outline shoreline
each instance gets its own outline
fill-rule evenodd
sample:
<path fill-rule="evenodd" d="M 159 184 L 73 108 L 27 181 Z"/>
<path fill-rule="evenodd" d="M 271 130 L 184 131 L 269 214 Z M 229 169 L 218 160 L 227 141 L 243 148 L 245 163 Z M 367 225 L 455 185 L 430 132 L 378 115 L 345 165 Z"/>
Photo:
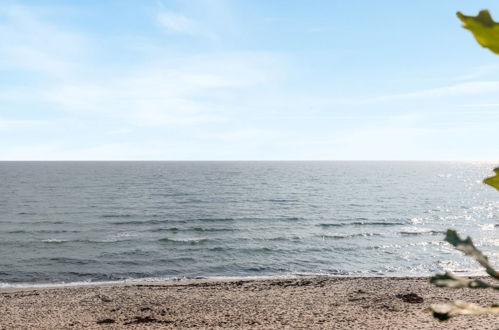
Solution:
<path fill-rule="evenodd" d="M 266 275 L 244 276 L 237 276 L 185 277 L 181 277 L 163 278 L 159 277 L 143 278 L 134 278 L 121 280 L 99 281 L 56 282 L 31 283 L 27 282 L 12 283 L 0 282 L 0 292 L 20 290 L 30 290 L 60 288 L 74 288 L 100 286 L 117 286 L 138 285 L 157 284 L 166 286 L 171 285 L 183 284 L 187 285 L 208 282 L 254 281 L 277 280 L 312 278 L 320 277 L 327 278 L 400 278 L 428 279 L 430 276 L 382 276 L 378 275 L 366 276 L 336 275 L 322 274 L 292 274 L 288 275 Z M 483 277 L 483 275 L 478 275 L 475 277 Z"/>
<path fill-rule="evenodd" d="M 22 290 L 59 288 L 105 286 L 139 285 L 146 284 L 159 284 L 163 285 L 178 284 L 195 284 L 199 282 L 216 282 L 239 281 L 285 280 L 290 279 L 315 278 L 317 277 L 330 278 L 384 278 L 395 279 L 399 278 L 410 279 L 428 279 L 435 274 L 429 274 L 425 276 L 419 275 L 402 275 L 398 276 L 378 275 L 349 275 L 327 274 L 308 274 L 303 274 L 262 275 L 232 276 L 217 276 L 175 277 L 161 277 L 133 278 L 120 280 L 98 281 L 55 282 L 44 282 L 40 283 L 32 282 L 0 282 L 0 293 L 5 291 Z M 464 273 L 454 272 L 461 277 L 487 279 L 487 274 L 482 271 L 477 274 L 466 272 Z"/>
<path fill-rule="evenodd" d="M 297 275 L 239 276 L 222 276 L 186 278 L 144 278 L 120 280 L 108 281 L 90 281 L 70 282 L 40 283 L 0 283 L 0 293 L 22 291 L 67 288 L 105 287 L 140 286 L 152 285 L 171 286 L 195 286 L 200 284 L 217 283 L 221 284 L 225 283 L 238 282 L 263 281 L 277 281 L 311 279 L 319 278 L 330 279 L 381 279 L 385 278 L 390 279 L 406 279 L 429 280 L 429 276 L 378 276 L 380 275 L 366 276 L 334 275 L 301 275 Z M 487 279 L 486 276 L 479 275 L 473 278 Z M 464 276 L 468 278 L 473 276 Z"/>
<path fill-rule="evenodd" d="M 255 329 L 286 328 L 387 329 L 493 329 L 498 320 L 496 315 L 459 316 L 444 323 L 434 320 L 430 313 L 423 312 L 430 304 L 446 302 L 459 299 L 484 305 L 499 301 L 499 293 L 492 290 L 450 289 L 437 288 L 428 283 L 428 277 L 365 277 L 301 276 L 276 279 L 229 279 L 223 280 L 199 279 L 171 282 L 151 282 L 59 287 L 31 288 L 0 290 L 0 309 L 2 313 L 0 328 L 145 328 L 250 328 Z"/>
<path fill-rule="evenodd" d="M 69 288 L 97 287 L 104 286 L 129 286 L 154 284 L 166 286 L 173 285 L 188 285 L 201 283 L 241 281 L 254 281 L 288 279 L 296 279 L 308 277 L 342 277 L 334 275 L 271 275 L 267 276 L 263 275 L 261 276 L 224 276 L 202 277 L 196 277 L 162 278 L 158 277 L 150 278 L 144 278 L 104 281 L 89 281 L 67 282 L 41 283 L 28 283 L 24 282 L 18 283 L 4 283 L 0 282 L 0 293 L 5 292 L 10 292 L 20 290 L 41 290 L 46 289 Z"/>

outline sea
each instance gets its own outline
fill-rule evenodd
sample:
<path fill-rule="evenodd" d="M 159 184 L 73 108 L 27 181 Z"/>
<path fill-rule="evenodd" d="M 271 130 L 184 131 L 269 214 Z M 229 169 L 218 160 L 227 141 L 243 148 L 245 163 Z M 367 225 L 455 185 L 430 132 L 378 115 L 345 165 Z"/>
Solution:
<path fill-rule="evenodd" d="M 475 244 L 499 267 L 499 192 L 481 182 L 484 177 L 492 175 L 493 162 L 297 161 L 168 161 L 128 162 L 0 162 L 0 288 L 5 288 L 157 280 L 174 280 L 196 278 L 243 278 L 315 275 L 354 276 L 426 276 L 447 270 L 466 275 L 484 274 L 478 265 L 443 241 L 447 228 L 455 229 L 463 236 L 471 236 Z"/>

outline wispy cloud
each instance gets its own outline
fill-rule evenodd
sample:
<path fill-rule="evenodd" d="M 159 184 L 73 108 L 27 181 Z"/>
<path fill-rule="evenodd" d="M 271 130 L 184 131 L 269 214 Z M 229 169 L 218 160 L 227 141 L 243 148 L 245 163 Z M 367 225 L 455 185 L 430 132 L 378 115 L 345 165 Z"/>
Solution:
<path fill-rule="evenodd" d="M 153 160 L 157 159 L 157 148 L 164 148 L 168 146 L 164 145 L 150 145 L 146 146 L 142 144 L 132 143 L 106 143 L 95 145 L 88 147 L 68 146 L 58 143 L 33 144 L 17 146 L 10 146 L 3 148 L 3 152 L 0 156 L 0 160 L 86 160 L 90 159 L 95 160 L 123 160 L 136 159 Z"/>
<path fill-rule="evenodd" d="M 413 100 L 425 100 L 439 98 L 459 96 L 499 93 L 499 81 L 478 81 L 474 82 L 470 82 L 455 84 L 450 86 L 419 90 L 405 93 L 391 94 L 384 95 L 368 98 L 360 99 L 340 100 L 336 103 L 345 104 L 360 105 L 382 103 L 398 101 Z"/>
<path fill-rule="evenodd" d="M 275 60 L 268 54 L 235 53 L 192 57 L 173 64 L 162 61 L 148 64 L 119 75 L 99 77 L 91 81 L 66 81 L 62 84 L 47 88 L 39 92 L 41 102 L 57 106 L 61 111 L 83 115 L 98 116 L 123 120 L 135 125 L 150 126 L 175 125 L 184 125 L 225 121 L 229 110 L 228 103 L 236 93 L 240 93 L 246 88 L 267 82 L 273 75 L 268 63 Z"/>
<path fill-rule="evenodd" d="M 459 105 L 459 107 L 474 108 L 498 108 L 499 110 L 499 103 L 476 103 L 472 104 L 463 104 Z"/>
<path fill-rule="evenodd" d="M 187 35 L 205 37 L 214 40 L 218 39 L 218 37 L 215 33 L 211 32 L 208 28 L 198 21 L 187 17 L 179 13 L 173 11 L 165 10 L 161 10 L 157 15 L 157 20 L 160 25 L 167 31 Z"/>
<path fill-rule="evenodd" d="M 161 25 L 166 28 L 175 32 L 191 34 L 196 32 L 199 28 L 199 27 L 197 22 L 182 15 L 178 13 L 175 13 L 171 11 L 163 11 L 158 14 L 158 20 Z"/>
<path fill-rule="evenodd" d="M 369 54 L 365 61 L 348 55 L 366 50 L 348 39 L 350 35 L 324 33 L 347 27 L 342 20 L 316 20 L 318 11 L 303 10 L 306 5 L 297 3 L 284 8 L 262 2 L 248 3 L 220 0 L 162 1 L 155 2 L 134 2 L 119 5 L 113 2 L 83 2 L 79 4 L 18 6 L 0 5 L 0 157 L 8 159 L 308 159 L 411 158 L 413 152 L 441 159 L 436 151 L 456 150 L 457 140 L 463 137 L 461 146 L 471 146 L 470 137 L 490 149 L 498 134 L 491 128 L 499 112 L 499 83 L 487 66 L 476 69 L 451 63 L 439 67 L 438 61 L 449 54 L 433 57 L 426 72 L 411 75 L 395 51 Z M 459 77 L 439 76 L 438 72 L 458 72 L 462 69 L 465 75 Z M 355 25 L 353 33 L 364 33 L 366 28 Z M 393 47 L 393 40 L 386 39 L 385 47 Z M 408 54 L 407 62 L 420 63 Z M 285 35 L 280 32 L 299 23 Z M 16 3 L 34 3 L 20 0 Z"/>
<path fill-rule="evenodd" d="M 34 127 L 38 127 L 47 125 L 48 123 L 47 121 L 43 120 L 27 120 L 29 119 L 21 120 L 16 120 L 1 118 L 0 116 L 0 131 L 14 130 L 25 129 L 30 129 Z"/>
<path fill-rule="evenodd" d="M 226 143 L 230 142 L 237 143 L 250 141 L 259 143 L 268 141 L 271 139 L 276 139 L 280 134 L 277 132 L 272 130 L 257 128 L 241 128 L 243 129 L 231 130 L 225 132 L 217 133 L 212 136 L 213 138 L 218 139 Z"/>
<path fill-rule="evenodd" d="M 171 61 L 162 59 L 166 51 L 158 48 L 153 56 L 130 64 L 123 70 L 97 72 L 85 56 L 94 54 L 97 43 L 92 42 L 92 38 L 53 23 L 47 18 L 47 14 L 26 6 L 0 7 L 0 13 L 5 19 L 0 25 L 0 70 L 18 70 L 15 72 L 43 73 L 46 77 L 43 85 L 6 86 L 0 94 L 0 99 L 10 102 L 40 104 L 60 112 L 62 117 L 73 116 L 103 120 L 111 119 L 125 125 L 148 126 L 194 125 L 226 121 L 227 101 L 233 98 L 232 92 L 267 82 L 274 73 L 273 65 L 277 62 L 270 53 L 200 53 Z M 166 9 L 162 6 L 157 19 L 167 28 L 177 33 L 199 34 L 207 36 L 207 30 L 195 20 Z M 149 43 L 154 46 L 154 39 Z"/>
<path fill-rule="evenodd" d="M 8 144 L 0 142 L 4 159 L 161 159 L 167 153 L 176 158 L 188 158 L 192 151 L 192 142 L 180 145 L 177 137 L 191 127 L 204 127 L 192 133 L 200 134 L 196 141 L 208 139 L 219 142 L 231 135 L 221 136 L 223 131 L 237 131 L 237 124 L 228 129 L 220 127 L 238 117 L 241 106 L 239 95 L 248 98 L 270 84 L 280 72 L 281 61 L 271 53 L 257 52 L 197 52 L 193 55 L 173 56 L 155 40 L 140 39 L 142 47 L 146 42 L 153 50 L 143 58 L 135 58 L 123 67 L 113 68 L 101 63 L 97 71 L 93 59 L 107 35 L 92 36 L 67 28 L 49 19 L 49 15 L 30 7 L 2 7 L 0 10 L 5 19 L 0 21 L 0 70 L 12 70 L 21 83 L 3 84 L 0 93 L 0 132 L 12 134 L 19 133 L 25 129 L 44 137 L 39 143 L 15 141 Z M 162 22 L 175 33 L 199 34 L 205 36 L 205 28 L 195 20 L 163 10 Z M 131 44 L 123 45 L 123 51 L 136 49 L 137 45 Z M 46 122 L 16 117 L 47 118 L 51 120 Z M 243 139 L 248 133 L 230 133 Z M 162 140 L 170 139 L 171 143 Z"/>
<path fill-rule="evenodd" d="M 31 7 L 21 6 L 1 6 L 0 11 L 0 17 L 4 19 L 0 25 L 0 71 L 17 69 L 23 71 L 43 73 L 55 78 L 60 78 L 74 72 L 79 67 L 79 63 L 87 54 L 91 46 L 89 40 L 80 34 L 70 32 L 63 27 L 52 24 L 44 18 L 44 13 Z"/>
<path fill-rule="evenodd" d="M 487 65 L 484 65 L 472 68 L 468 73 L 460 75 L 454 78 L 455 81 L 461 81 L 483 79 L 488 76 L 495 77 L 496 77 L 498 72 L 499 72 L 499 65 L 495 64 L 491 64 Z"/>

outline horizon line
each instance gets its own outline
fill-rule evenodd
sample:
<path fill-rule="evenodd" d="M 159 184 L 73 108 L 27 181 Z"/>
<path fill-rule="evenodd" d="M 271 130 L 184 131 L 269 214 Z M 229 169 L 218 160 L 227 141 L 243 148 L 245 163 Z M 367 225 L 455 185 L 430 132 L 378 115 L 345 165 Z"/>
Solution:
<path fill-rule="evenodd" d="M 111 159 L 107 160 L 93 159 L 77 159 L 73 160 L 69 159 L 60 159 L 46 160 L 42 159 L 22 160 L 17 160 L 0 160 L 0 162 L 499 162 L 499 160 L 476 159 L 474 160 L 459 160 L 445 159 L 441 160 L 435 159 L 363 159 L 210 159 L 189 160 L 179 159 L 169 159 L 165 160 L 157 159 L 150 160 L 144 159 Z"/>

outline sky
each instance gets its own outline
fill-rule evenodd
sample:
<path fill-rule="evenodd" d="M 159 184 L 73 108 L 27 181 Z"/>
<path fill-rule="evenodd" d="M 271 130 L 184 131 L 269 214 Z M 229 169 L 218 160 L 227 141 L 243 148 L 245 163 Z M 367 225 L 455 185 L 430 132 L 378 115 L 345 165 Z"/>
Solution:
<path fill-rule="evenodd" d="M 0 0 L 0 160 L 493 160 L 499 158 L 499 57 L 480 47 L 455 16 L 456 11 L 475 16 L 480 9 L 489 9 L 495 19 L 499 21 L 499 3 L 495 1 L 424 0 L 420 1 L 316 0 L 152 0 L 20 1 Z"/>

